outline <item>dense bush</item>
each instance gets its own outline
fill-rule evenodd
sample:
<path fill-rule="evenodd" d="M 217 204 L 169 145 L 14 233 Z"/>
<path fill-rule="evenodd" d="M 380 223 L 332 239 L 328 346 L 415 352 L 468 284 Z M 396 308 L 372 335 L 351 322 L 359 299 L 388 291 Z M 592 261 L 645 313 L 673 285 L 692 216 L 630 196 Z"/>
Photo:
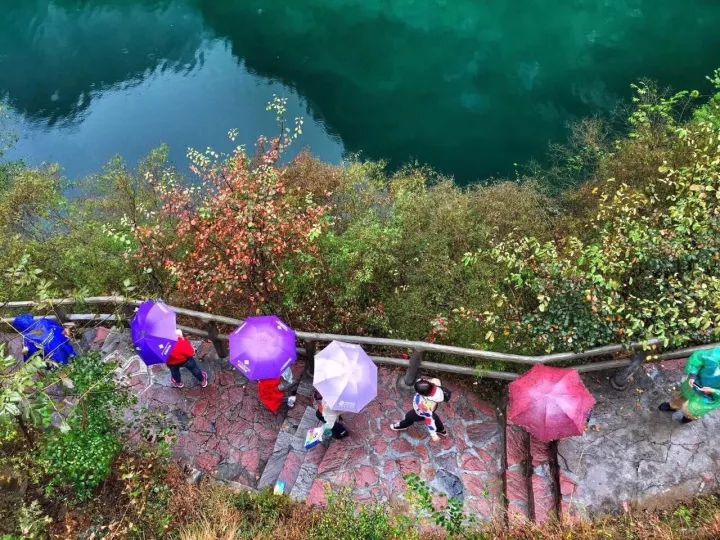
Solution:
<path fill-rule="evenodd" d="M 717 321 L 717 142 L 720 119 L 720 96 L 701 103 L 699 92 L 661 93 L 650 83 L 639 83 L 625 134 L 613 136 L 607 125 L 595 118 L 576 125 L 566 146 L 553 148 L 551 165 L 527 167 L 516 180 L 463 188 L 425 168 L 408 168 L 390 173 L 382 163 L 354 161 L 341 166 L 326 165 L 304 154 L 288 165 L 279 157 L 300 132 L 284 129 L 282 99 L 272 102 L 282 126 L 280 138 L 260 140 L 254 157 L 240 148 L 229 156 L 192 152 L 196 178 L 185 178 L 167 165 L 165 149 L 155 152 L 134 171 L 117 160 L 80 187 L 89 197 L 72 200 L 56 169 L 36 169 L 6 164 L 0 202 L 0 248 L 14 268 L 40 268 L 39 278 L 65 289 L 97 293 L 126 290 L 140 296 L 162 295 L 171 301 L 238 317 L 274 311 L 298 328 L 441 341 L 459 345 L 519 352 L 556 351 L 657 337 L 672 345 L 709 341 Z M 1 297 L 28 296 L 15 272 L 2 275 Z M 710 80 L 720 86 L 717 72 Z M 550 190 L 549 183 L 565 191 Z"/>
<path fill-rule="evenodd" d="M 41 472 L 48 480 L 45 485 L 46 493 L 50 495 L 65 487 L 73 497 L 86 500 L 93 495 L 95 489 L 110 476 L 112 464 L 122 449 L 121 436 L 122 414 L 131 401 L 128 393 L 117 387 L 114 378 L 115 364 L 103 362 L 99 354 L 95 353 L 75 358 L 64 370 L 64 375 L 72 384 L 69 399 L 78 401 L 72 411 L 64 420 L 64 429 L 58 430 L 41 440 L 35 461 Z"/>
<path fill-rule="evenodd" d="M 612 177 L 596 187 L 599 201 L 591 223 L 587 241 L 572 235 L 547 243 L 530 236 L 501 243 L 492 252 L 509 272 L 496 294 L 498 304 L 507 307 L 503 314 L 488 313 L 488 323 L 510 335 L 516 348 L 531 342 L 536 349 L 548 351 L 579 349 L 607 343 L 660 338 L 665 346 L 707 342 L 717 337 L 720 324 L 720 153 L 717 107 L 712 104 L 700 109 L 692 122 L 677 123 L 676 108 L 689 94 L 684 92 L 648 103 L 643 101 L 648 88 L 638 87 L 638 107 L 632 117 L 631 145 L 645 145 L 649 154 L 656 145 L 672 148 L 671 152 L 633 183 L 620 182 Z"/>

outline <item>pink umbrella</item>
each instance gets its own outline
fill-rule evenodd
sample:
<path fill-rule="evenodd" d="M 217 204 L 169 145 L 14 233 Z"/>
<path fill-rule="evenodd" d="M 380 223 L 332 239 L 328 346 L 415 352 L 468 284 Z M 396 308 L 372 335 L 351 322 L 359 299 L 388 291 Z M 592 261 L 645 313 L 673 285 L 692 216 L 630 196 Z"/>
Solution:
<path fill-rule="evenodd" d="M 338 411 L 358 412 L 377 395 L 377 367 L 359 345 L 333 341 L 315 356 L 315 368 L 313 380 L 313 385 L 322 395 L 331 408 Z"/>
<path fill-rule="evenodd" d="M 588 416 L 596 402 L 594 398 L 584 385 L 577 371 L 573 370 L 536 365 L 527 373 L 509 385 L 509 407 L 508 420 L 523 427 L 536 438 L 544 442 L 548 442 L 571 436 L 580 435 L 584 432 Z"/>

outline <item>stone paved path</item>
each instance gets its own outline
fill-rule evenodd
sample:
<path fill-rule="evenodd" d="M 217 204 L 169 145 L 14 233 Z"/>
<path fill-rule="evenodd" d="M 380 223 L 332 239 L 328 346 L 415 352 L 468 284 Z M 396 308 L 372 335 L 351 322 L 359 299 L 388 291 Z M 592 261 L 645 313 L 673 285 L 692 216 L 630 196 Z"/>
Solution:
<path fill-rule="evenodd" d="M 466 511 L 485 519 L 500 517 L 503 511 L 502 498 L 501 435 L 494 408 L 470 391 L 448 381 L 443 383 L 453 391 L 451 402 L 440 405 L 438 412 L 451 436 L 436 443 L 431 441 L 425 428 L 419 423 L 404 432 L 394 432 L 388 428 L 391 423 L 401 420 L 410 405 L 411 394 L 397 391 L 395 384 L 402 371 L 381 368 L 379 372 L 378 398 L 358 415 L 345 415 L 351 436 L 341 441 L 333 442 L 327 450 L 311 489 L 309 502 L 323 502 L 325 487 L 352 485 L 357 499 L 368 501 L 392 501 L 403 495 L 406 488 L 403 476 L 413 472 L 429 482 L 432 487 L 446 495 L 463 497 Z"/>
<path fill-rule="evenodd" d="M 598 401 L 588 431 L 582 436 L 560 441 L 556 448 L 536 442 L 515 425 L 502 429 L 495 410 L 468 387 L 448 380 L 443 382 L 454 391 L 452 401 L 441 405 L 439 412 L 451 436 L 437 443 L 431 442 L 423 426 L 417 425 L 402 433 L 391 432 L 389 424 L 400 419 L 409 407 L 412 394 L 396 385 L 401 370 L 380 368 L 378 397 L 360 415 L 343 414 L 351 436 L 305 452 L 302 444 L 307 429 L 316 425 L 309 381 L 300 386 L 296 408 L 273 415 L 258 402 L 257 387 L 216 356 L 209 343 L 198 344 L 201 367 L 210 373 L 210 386 L 202 390 L 189 373 L 182 371 L 186 389 L 170 388 L 169 372 L 164 365 L 148 369 L 133 352 L 127 331 L 87 330 L 81 341 L 83 347 L 102 351 L 104 357 L 119 361 L 120 375 L 138 396 L 140 402 L 178 427 L 179 436 L 173 452 L 193 469 L 252 488 L 273 486 L 280 479 L 293 499 L 323 504 L 327 488 L 349 487 L 358 501 L 386 502 L 402 499 L 406 490 L 403 475 L 417 473 L 439 492 L 463 498 L 465 511 L 481 519 L 506 518 L 511 524 L 524 519 L 545 521 L 558 511 L 562 519 L 582 518 L 592 514 L 617 511 L 628 505 L 650 508 L 662 507 L 720 488 L 720 450 L 712 443 L 720 430 L 720 413 L 711 414 L 699 421 L 684 426 L 673 422 L 668 414 L 657 411 L 657 404 L 666 400 L 683 375 L 684 360 L 645 365 L 625 392 L 612 391 L 605 373 L 582 377 Z M 0 336 L 0 341 L 10 341 L 10 350 L 19 356 L 19 343 L 15 336 Z"/>
<path fill-rule="evenodd" d="M 294 409 L 274 415 L 259 404 L 256 384 L 248 381 L 234 369 L 217 358 L 209 344 L 199 344 L 200 367 L 210 373 L 210 385 L 203 390 L 188 372 L 183 370 L 184 389 L 170 387 L 169 372 L 165 366 L 146 367 L 132 351 L 127 333 L 112 332 L 103 344 L 103 354 L 121 361 L 126 376 L 141 404 L 165 413 L 180 429 L 174 453 L 191 466 L 214 476 L 255 488 L 274 452 L 281 458 L 272 460 L 273 474 L 266 474 L 272 485 L 277 478 L 285 480 L 288 491 L 298 483 L 293 495 L 299 493 L 311 503 L 325 503 L 325 487 L 348 486 L 358 500 L 383 502 L 401 499 L 406 490 L 403 474 L 417 473 L 439 492 L 464 499 L 466 510 L 484 520 L 502 516 L 501 432 L 494 409 L 470 390 L 450 381 L 444 382 L 453 392 L 452 401 L 441 405 L 439 412 L 451 436 L 434 444 L 422 424 L 417 424 L 404 433 L 389 430 L 390 423 L 400 420 L 411 405 L 412 394 L 396 387 L 401 370 L 380 368 L 378 398 L 359 414 L 342 414 L 351 436 L 339 441 L 332 441 L 323 452 L 314 449 L 306 456 L 301 444 L 305 431 L 297 433 L 304 415 L 317 424 L 307 407 L 312 405 L 306 383 Z M 295 365 L 298 376 L 303 366 Z"/>
<path fill-rule="evenodd" d="M 670 415 L 657 410 L 657 404 L 667 400 L 672 390 L 683 377 L 684 360 L 647 365 L 635 376 L 633 385 L 624 392 L 612 391 L 604 377 L 585 377 L 586 383 L 597 399 L 590 427 L 584 436 L 561 441 L 558 450 L 564 507 L 568 516 L 580 516 L 592 513 L 615 511 L 628 504 L 638 507 L 661 508 L 720 487 L 720 450 L 715 443 L 720 430 L 720 414 L 712 413 L 693 423 L 682 425 L 671 420 Z"/>

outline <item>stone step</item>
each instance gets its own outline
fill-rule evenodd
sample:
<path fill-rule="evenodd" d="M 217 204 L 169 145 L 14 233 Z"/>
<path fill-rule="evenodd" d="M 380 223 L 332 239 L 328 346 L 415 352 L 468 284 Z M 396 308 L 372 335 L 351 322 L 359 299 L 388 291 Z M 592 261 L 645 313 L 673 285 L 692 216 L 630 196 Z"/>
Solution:
<path fill-rule="evenodd" d="M 507 505 L 507 518 L 510 525 L 517 525 L 532 519 L 532 494 L 530 488 L 530 480 L 528 476 L 531 465 L 530 444 L 529 436 L 525 430 L 516 425 L 508 423 L 505 430 L 505 444 L 506 468 L 504 472 L 505 494 Z"/>
<path fill-rule="evenodd" d="M 319 422 L 315 415 L 315 410 L 311 407 L 306 407 L 305 411 L 292 440 L 290 449 L 286 457 L 282 468 L 278 476 L 277 482 L 284 482 L 284 492 L 290 494 L 298 478 L 301 469 L 304 464 L 306 456 L 311 452 L 307 451 L 304 447 L 305 438 L 308 430 L 318 426 Z"/>
<path fill-rule="evenodd" d="M 295 409 L 292 409 L 288 414 L 283 423 L 278 433 L 273 449 L 273 451 L 266 464 L 256 486 L 258 490 L 274 486 L 283 467 L 286 458 L 292 446 L 293 440 L 298 426 L 300 422 L 294 417 Z"/>
<path fill-rule="evenodd" d="M 532 475 L 531 479 L 534 519 L 536 523 L 543 524 L 557 517 L 559 491 L 557 487 L 553 471 L 554 463 L 558 462 L 553 456 L 554 451 L 551 444 L 539 440 L 530 436 L 530 453 L 532 469 Z"/>
<path fill-rule="evenodd" d="M 555 489 L 552 475 L 549 464 L 545 463 L 536 467 L 533 472 L 531 480 L 532 488 L 532 494 L 534 515 L 533 516 L 535 523 L 544 524 L 556 517 L 557 502 Z"/>
<path fill-rule="evenodd" d="M 326 451 L 331 441 L 325 441 L 314 448 L 305 451 L 304 460 L 297 474 L 297 477 L 291 489 L 287 491 L 292 499 L 298 501 L 303 501 L 307 498 L 314 481 L 317 477 L 319 466 L 323 459 Z M 311 419 L 315 422 L 309 427 L 315 427 L 321 425 L 315 416 L 315 412 L 313 408 Z M 305 433 L 299 429 L 297 434 Z"/>
<path fill-rule="evenodd" d="M 553 448 L 550 444 L 537 440 L 520 427 L 511 423 L 506 426 L 505 449 L 506 455 L 505 486 L 508 523 L 512 525 L 528 520 L 541 524 L 546 523 L 557 516 L 559 489 L 555 481 L 553 471 Z"/>
<path fill-rule="evenodd" d="M 306 374 L 300 382 L 297 389 L 297 394 L 311 398 L 314 393 L 314 388 L 312 382 L 312 378 Z"/>

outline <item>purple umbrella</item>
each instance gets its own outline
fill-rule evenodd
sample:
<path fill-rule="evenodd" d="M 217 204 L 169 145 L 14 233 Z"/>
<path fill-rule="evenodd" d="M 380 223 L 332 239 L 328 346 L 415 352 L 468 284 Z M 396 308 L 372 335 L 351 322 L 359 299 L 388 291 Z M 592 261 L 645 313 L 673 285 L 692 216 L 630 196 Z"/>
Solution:
<path fill-rule="evenodd" d="M 230 354 L 230 363 L 247 377 L 252 380 L 277 379 L 287 367 L 294 363 L 297 357 L 295 332 L 275 315 L 271 316 L 248 317 L 237 329 L 231 333 L 229 338 Z"/>
<path fill-rule="evenodd" d="M 358 412 L 377 396 L 377 367 L 359 345 L 333 341 L 315 356 L 315 368 L 313 384 L 331 408 L 338 411 Z"/>
<path fill-rule="evenodd" d="M 148 365 L 166 363 L 172 349 L 177 340 L 176 329 L 176 314 L 162 302 L 146 301 L 140 305 L 136 314 L 131 323 L 131 330 L 132 340 L 136 350 L 143 361 Z"/>

